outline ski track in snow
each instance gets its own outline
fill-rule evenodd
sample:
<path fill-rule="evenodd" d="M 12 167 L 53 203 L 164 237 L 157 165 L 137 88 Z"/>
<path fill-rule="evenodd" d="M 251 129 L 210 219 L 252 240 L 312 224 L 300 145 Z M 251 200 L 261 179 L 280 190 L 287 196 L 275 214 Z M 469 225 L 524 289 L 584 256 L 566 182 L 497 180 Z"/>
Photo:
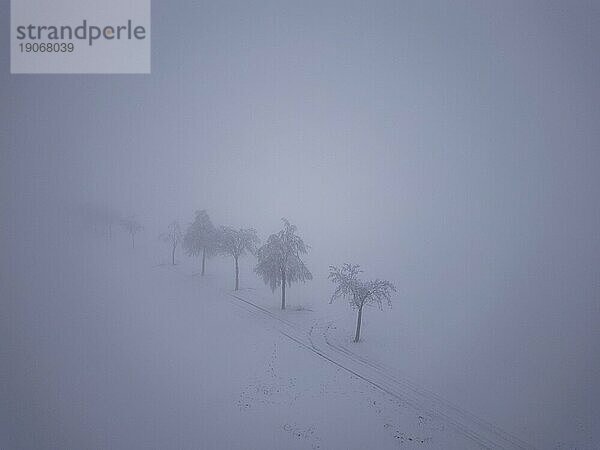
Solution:
<path fill-rule="evenodd" d="M 282 318 L 265 308 L 236 293 L 227 292 L 235 304 L 251 315 L 277 330 L 282 335 L 322 359 L 340 368 L 396 400 L 414 409 L 420 414 L 419 419 L 425 421 L 427 417 L 435 418 L 452 428 L 482 448 L 491 449 L 534 449 L 531 445 L 476 416 L 444 400 L 436 394 L 421 387 L 410 381 L 392 375 L 390 369 L 355 353 L 332 338 L 329 332 L 333 322 L 329 321 L 322 322 L 316 321 L 307 333 L 291 321 Z M 398 435 L 398 439 L 406 437 Z"/>

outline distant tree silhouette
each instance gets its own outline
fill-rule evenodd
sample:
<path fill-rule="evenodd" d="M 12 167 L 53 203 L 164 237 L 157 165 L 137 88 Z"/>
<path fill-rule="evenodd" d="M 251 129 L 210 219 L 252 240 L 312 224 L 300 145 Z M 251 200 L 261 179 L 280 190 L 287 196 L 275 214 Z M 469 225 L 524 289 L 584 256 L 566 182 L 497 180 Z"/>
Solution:
<path fill-rule="evenodd" d="M 183 238 L 183 233 L 181 229 L 180 225 L 177 221 L 173 221 L 168 227 L 168 230 L 164 233 L 163 233 L 158 237 L 164 242 L 170 244 L 171 247 L 172 265 L 175 265 L 175 254 L 177 246 L 182 242 Z"/>
<path fill-rule="evenodd" d="M 135 235 L 143 230 L 143 227 L 135 218 L 131 217 L 130 218 L 122 219 L 121 222 L 121 226 L 125 231 L 129 233 L 132 241 L 132 248 L 135 248 Z"/>
<path fill-rule="evenodd" d="M 197 256 L 202 255 L 201 275 L 205 275 L 205 268 L 206 258 L 215 255 L 217 250 L 217 232 L 206 210 L 200 210 L 195 213 L 195 220 L 190 224 L 185 233 L 183 241 L 183 246 L 187 254 L 191 256 Z"/>
<path fill-rule="evenodd" d="M 256 248 L 260 241 L 255 230 L 251 228 L 247 229 L 236 229 L 229 227 L 221 226 L 218 232 L 218 250 L 220 254 L 232 256 L 234 260 L 235 276 L 235 290 L 239 290 L 239 257 L 243 256 L 247 253 L 256 254 Z"/>

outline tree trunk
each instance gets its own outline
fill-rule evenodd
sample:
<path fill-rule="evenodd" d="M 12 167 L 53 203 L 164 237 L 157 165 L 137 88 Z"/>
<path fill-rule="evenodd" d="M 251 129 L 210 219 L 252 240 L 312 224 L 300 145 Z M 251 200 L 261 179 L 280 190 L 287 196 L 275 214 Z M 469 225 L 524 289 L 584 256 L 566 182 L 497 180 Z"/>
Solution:
<path fill-rule="evenodd" d="M 355 342 L 359 342 L 360 338 L 360 333 L 362 317 L 362 306 L 361 306 L 358 311 L 357 325 L 356 330 L 354 341 Z"/>
<path fill-rule="evenodd" d="M 205 272 L 205 266 L 206 252 L 206 248 L 203 248 L 202 258 L 202 262 L 201 275 L 204 276 Z"/>
<path fill-rule="evenodd" d="M 176 245 L 174 245 L 172 249 L 172 265 L 175 265 L 175 255 Z"/>
<path fill-rule="evenodd" d="M 284 310 L 285 310 L 286 290 L 286 277 L 285 270 L 282 270 L 282 298 L 281 309 Z"/>
<path fill-rule="evenodd" d="M 132 248 L 135 248 L 135 240 L 133 232 L 131 235 L 132 241 Z"/>
<path fill-rule="evenodd" d="M 235 290 L 236 292 L 239 288 L 239 271 L 238 258 L 236 257 L 234 257 L 235 263 Z"/>

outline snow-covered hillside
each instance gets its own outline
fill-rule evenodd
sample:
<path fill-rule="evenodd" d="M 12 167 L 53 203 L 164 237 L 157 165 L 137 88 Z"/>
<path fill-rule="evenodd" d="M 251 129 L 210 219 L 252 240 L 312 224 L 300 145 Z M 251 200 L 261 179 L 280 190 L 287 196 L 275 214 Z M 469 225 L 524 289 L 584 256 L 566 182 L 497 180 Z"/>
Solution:
<path fill-rule="evenodd" d="M 423 448 L 446 449 L 491 448 L 530 448 L 527 443 L 448 402 L 444 398 L 412 382 L 346 344 L 343 336 L 335 332 L 336 322 L 323 308 L 304 306 L 294 296 L 289 309 L 282 313 L 277 302 L 254 276 L 242 271 L 245 287 L 233 293 L 229 261 L 213 261 L 206 276 L 200 277 L 197 261 L 181 257 L 175 267 L 167 263 L 160 246 L 143 242 L 133 251 L 123 236 L 108 240 L 96 237 L 71 235 L 62 239 L 41 240 L 27 249 L 45 247 L 38 258 L 32 250 L 16 257 L 10 270 L 15 277 L 3 279 L 3 297 L 9 301 L 10 314 L 3 326 L 3 341 L 14 365 L 8 368 L 4 401 L 7 406 L 8 432 L 3 436 L 7 448 L 47 449 L 82 448 L 172 448 L 307 449 Z M 28 273 L 29 283 L 22 283 L 21 273 Z M 370 336 L 377 336 L 376 329 L 368 329 Z M 27 432 L 35 422 L 36 433 Z"/>
<path fill-rule="evenodd" d="M 112 240 L 68 241 L 50 242 L 40 258 L 25 253 L 14 261 L 13 272 L 28 270 L 32 282 L 23 285 L 18 278 L 4 279 L 3 298 L 9 300 L 11 315 L 3 325 L 3 342 L 15 365 L 8 367 L 3 402 L 9 406 L 4 441 L 7 448 L 48 449 L 83 448 L 225 448 L 254 449 L 477 448 L 493 443 L 481 428 L 448 410 L 437 411 L 418 396 L 406 395 L 411 389 L 356 361 L 323 346 L 307 326 L 318 321 L 313 311 L 291 309 L 285 320 L 275 306 L 255 305 L 257 290 L 245 289 L 236 298 L 227 290 L 226 273 L 198 275 L 194 260 L 176 266 L 157 263 L 156 248 L 141 245 L 134 251 Z M 62 255 L 54 261 L 49 256 L 62 246 Z M 27 432 L 35 422 L 36 433 Z"/>

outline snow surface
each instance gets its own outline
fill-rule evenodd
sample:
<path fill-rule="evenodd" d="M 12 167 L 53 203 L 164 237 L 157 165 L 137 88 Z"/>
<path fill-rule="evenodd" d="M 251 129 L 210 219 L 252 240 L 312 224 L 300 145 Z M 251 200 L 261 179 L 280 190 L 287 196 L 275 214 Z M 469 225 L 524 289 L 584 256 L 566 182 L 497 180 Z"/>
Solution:
<path fill-rule="evenodd" d="M 478 416 L 446 400 L 459 398 L 450 386 L 441 396 L 426 388 L 427 377 L 415 381 L 398 369 L 398 351 L 386 359 L 380 335 L 369 319 L 380 311 L 366 311 L 364 341 L 354 346 L 350 341 L 355 317 L 345 304 L 328 305 L 326 299 L 306 299 L 307 289 L 290 289 L 289 310 L 280 311 L 277 294 L 269 292 L 251 272 L 248 259 L 241 269 L 241 291 L 232 292 L 233 272 L 229 259 L 210 259 L 206 276 L 200 277 L 198 261 L 179 256 L 177 266 L 171 266 L 167 249 L 141 240 L 135 250 L 128 248 L 125 237 L 107 240 L 84 235 L 80 238 L 45 242 L 46 250 L 17 256 L 3 285 L 3 298 L 8 299 L 10 316 L 2 328 L 11 367 L 5 368 L 7 382 L 2 395 L 8 429 L 2 437 L 4 449 L 127 449 L 140 448 L 217 449 L 382 449 L 413 448 L 444 449 L 495 448 L 530 448 L 530 435 L 509 422 L 507 431 L 489 422 L 495 407 L 490 405 Z M 414 364 L 423 353 L 415 349 L 406 359 Z M 22 283 L 18 274 L 27 273 L 30 283 Z"/>

